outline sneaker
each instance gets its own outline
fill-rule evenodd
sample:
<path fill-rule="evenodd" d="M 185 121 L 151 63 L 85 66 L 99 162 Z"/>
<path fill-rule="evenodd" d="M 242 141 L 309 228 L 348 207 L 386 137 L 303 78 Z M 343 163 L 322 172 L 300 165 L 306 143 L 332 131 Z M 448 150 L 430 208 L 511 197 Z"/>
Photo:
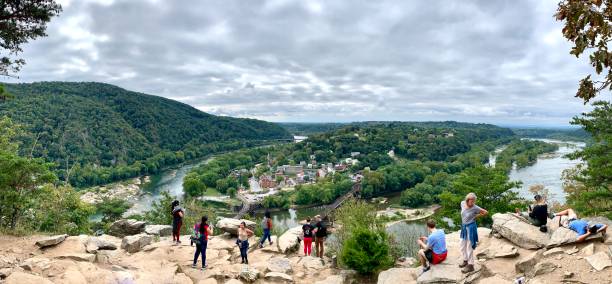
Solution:
<path fill-rule="evenodd" d="M 194 265 L 193 263 L 191 267 L 195 269 L 196 267 L 197 269 L 197 266 L 194 262 Z"/>
<path fill-rule="evenodd" d="M 467 261 L 463 261 L 463 263 L 459 265 L 459 268 L 463 268 L 467 266 L 468 264 L 468 262 Z"/>
<path fill-rule="evenodd" d="M 248 260 L 249 259 L 245 260 L 245 264 L 249 265 L 247 264 L 249 264 Z"/>
<path fill-rule="evenodd" d="M 273 245 L 273 242 L 271 241 L 268 243 L 271 245 Z"/>
<path fill-rule="evenodd" d="M 423 267 L 422 272 L 423 273 L 424 273 L 430 270 L 431 268 L 431 266 L 429 265 L 425 267 Z"/>
<path fill-rule="evenodd" d="M 208 267 L 208 265 L 203 265 L 205 266 L 202 266 L 201 270 L 206 270 Z"/>
<path fill-rule="evenodd" d="M 263 244 L 261 244 L 260 243 L 259 248 L 263 248 Z"/>
<path fill-rule="evenodd" d="M 466 266 L 461 270 L 463 273 L 467 273 L 475 271 L 474 270 L 474 266 L 472 265 L 468 265 Z"/>

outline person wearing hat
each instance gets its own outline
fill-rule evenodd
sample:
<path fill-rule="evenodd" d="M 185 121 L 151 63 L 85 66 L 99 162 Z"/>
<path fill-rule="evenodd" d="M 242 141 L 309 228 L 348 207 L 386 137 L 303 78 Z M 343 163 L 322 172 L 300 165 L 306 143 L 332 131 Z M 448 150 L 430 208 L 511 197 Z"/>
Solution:
<path fill-rule="evenodd" d="M 561 226 L 565 227 L 574 231 L 577 233 L 577 242 L 584 241 L 588 236 L 594 235 L 598 233 L 602 233 L 603 238 L 605 239 L 606 231 L 608 226 L 604 224 L 597 224 L 593 222 L 590 222 L 584 219 L 578 219 L 577 215 L 573 209 L 570 208 L 554 214 L 555 217 L 560 216 L 559 222 Z"/>
<path fill-rule="evenodd" d="M 537 194 L 534 197 L 534 204 L 529 206 L 527 212 L 522 212 L 516 207 L 516 215 L 524 218 L 528 220 L 532 225 L 536 226 L 541 227 L 546 225 L 548 220 L 548 208 L 545 199 L 541 195 Z"/>

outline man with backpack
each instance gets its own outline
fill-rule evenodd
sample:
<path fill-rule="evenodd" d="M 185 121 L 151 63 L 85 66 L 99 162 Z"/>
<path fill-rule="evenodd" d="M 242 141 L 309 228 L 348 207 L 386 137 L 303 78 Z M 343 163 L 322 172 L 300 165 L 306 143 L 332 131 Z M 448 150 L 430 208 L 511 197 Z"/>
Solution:
<path fill-rule="evenodd" d="M 315 235 L 315 246 L 316 256 L 322 258 L 323 258 L 324 252 L 324 243 L 327 236 L 327 227 L 324 220 L 321 219 L 320 214 L 315 217 L 317 221 L 314 231 Z"/>

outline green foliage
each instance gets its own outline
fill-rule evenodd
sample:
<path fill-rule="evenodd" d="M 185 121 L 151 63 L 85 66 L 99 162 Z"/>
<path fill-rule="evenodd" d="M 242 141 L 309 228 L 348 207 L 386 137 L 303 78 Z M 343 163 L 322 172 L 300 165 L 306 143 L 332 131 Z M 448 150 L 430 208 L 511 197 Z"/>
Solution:
<path fill-rule="evenodd" d="M 557 129 L 535 128 L 527 128 L 525 129 L 519 128 L 517 129 L 511 129 L 517 136 L 529 138 L 542 138 L 559 140 L 564 141 L 576 141 L 590 143 L 593 141 L 591 135 L 582 128 L 574 129 Z"/>
<path fill-rule="evenodd" d="M 586 131 L 592 134 L 594 142 L 586 147 L 570 156 L 575 159 L 580 159 L 586 163 L 586 165 L 581 165 L 576 169 L 565 174 L 565 190 L 568 194 L 567 199 L 567 203 L 582 214 L 587 215 L 602 215 L 612 219 L 612 164 L 609 162 L 612 161 L 612 108 L 610 103 L 606 102 L 596 102 L 595 108 L 592 112 L 583 114 L 583 116 L 574 118 L 572 123 L 583 126 Z"/>
<path fill-rule="evenodd" d="M 390 255 L 390 251 L 387 234 L 383 231 L 374 231 L 364 228 L 359 228 L 354 231 L 352 236 L 346 240 L 346 241 L 343 245 L 342 251 L 340 256 L 343 260 L 344 264 L 362 274 L 370 274 L 387 268 L 393 265 L 393 260 Z"/>
<path fill-rule="evenodd" d="M 21 58 L 15 58 L 14 56 L 22 52 L 22 45 L 27 43 L 32 39 L 46 36 L 45 32 L 47 23 L 61 12 L 61 6 L 53 0 L 11 0 L 1 2 L 0 17 L 0 25 L 1 29 L 0 36 L 0 45 L 3 50 L 2 53 L 9 55 L 0 57 L 0 75 L 8 76 L 19 71 L 21 66 L 25 64 L 25 60 Z"/>
<path fill-rule="evenodd" d="M 354 269 L 363 274 L 368 274 L 388 268 L 393 264 L 392 256 L 392 251 L 389 245 L 391 241 L 385 230 L 384 223 L 376 217 L 376 208 L 372 205 L 366 203 L 362 201 L 348 200 L 335 212 L 336 222 L 341 225 L 335 234 L 340 245 L 338 249 L 339 261 L 341 265 Z"/>
<path fill-rule="evenodd" d="M 505 170 L 496 168 L 491 168 L 482 166 L 468 169 L 457 175 L 449 188 L 439 195 L 441 208 L 437 213 L 438 218 L 446 217 L 451 219 L 456 225 L 461 223 L 460 204 L 468 193 L 473 192 L 477 197 L 476 204 L 482 208 L 488 210 L 489 214 L 479 220 L 479 226 L 489 226 L 493 223 L 491 216 L 495 213 L 514 212 L 514 208 L 520 208 L 526 205 L 524 200 L 518 197 L 518 193 L 510 189 L 516 188 L 521 184 L 517 182 L 510 182 Z M 440 224 L 446 223 L 441 221 Z"/>
<path fill-rule="evenodd" d="M 80 200 L 80 194 L 72 188 L 67 186 L 57 187 L 50 185 L 46 185 L 41 187 L 32 200 L 32 204 L 23 218 L 21 226 L 30 232 L 43 232 L 74 235 L 90 233 L 90 223 L 89 218 L 95 211 L 94 207 Z"/>
<path fill-rule="evenodd" d="M 124 213 L 130 208 L 130 204 L 124 199 L 112 198 L 114 199 L 105 199 L 101 202 L 96 205 L 96 213 L 102 215 L 102 222 L 107 224 L 115 221 L 121 218 Z"/>
<path fill-rule="evenodd" d="M 56 172 L 60 179 L 69 181 L 72 185 L 81 187 L 106 183 L 144 174 L 154 174 L 168 166 L 215 153 L 263 144 L 255 140 L 282 138 L 291 138 L 285 130 L 274 124 L 256 120 L 213 116 L 181 103 L 163 98 L 129 91 L 110 85 L 98 83 L 43 82 L 28 84 L 6 84 L 6 89 L 16 97 L 0 104 L 0 115 L 10 116 L 14 121 L 23 125 L 27 134 L 19 138 L 24 146 L 21 154 L 31 154 L 57 164 Z"/>

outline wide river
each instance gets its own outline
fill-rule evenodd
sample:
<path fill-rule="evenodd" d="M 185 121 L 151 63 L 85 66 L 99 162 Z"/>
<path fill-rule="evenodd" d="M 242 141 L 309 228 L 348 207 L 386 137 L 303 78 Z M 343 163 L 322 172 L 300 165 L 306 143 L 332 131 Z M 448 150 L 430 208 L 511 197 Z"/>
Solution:
<path fill-rule="evenodd" d="M 532 194 L 528 191 L 531 185 L 542 184 L 550 190 L 551 195 L 550 199 L 563 203 L 566 199 L 562 187 L 562 172 L 577 165 L 580 161 L 570 160 L 564 156 L 583 147 L 585 143 L 573 142 L 566 142 L 554 140 L 538 139 L 546 142 L 559 144 L 559 149 L 553 153 L 541 155 L 533 165 L 520 169 L 513 169 L 509 175 L 511 180 L 522 181 L 524 185 L 519 190 L 520 194 L 526 198 L 531 198 Z M 190 169 L 209 160 L 183 165 L 177 168 L 165 171 L 151 178 L 151 183 L 146 186 L 145 191 L 149 193 L 139 199 L 131 212 L 139 212 L 146 211 L 154 201 L 159 199 L 161 192 L 167 192 L 174 196 L 181 198 L 183 194 L 182 180 Z M 403 249 L 403 253 L 409 256 L 414 255 L 417 249 L 415 240 L 418 236 L 426 234 L 424 225 L 419 222 L 399 223 L 387 228 Z M 318 208 L 296 210 L 292 209 L 273 213 L 273 219 L 276 227 L 281 230 L 297 226 L 299 221 L 319 213 Z M 388 199 L 390 204 L 400 202 L 396 196 Z M 491 157 L 494 158 L 494 152 Z"/>

